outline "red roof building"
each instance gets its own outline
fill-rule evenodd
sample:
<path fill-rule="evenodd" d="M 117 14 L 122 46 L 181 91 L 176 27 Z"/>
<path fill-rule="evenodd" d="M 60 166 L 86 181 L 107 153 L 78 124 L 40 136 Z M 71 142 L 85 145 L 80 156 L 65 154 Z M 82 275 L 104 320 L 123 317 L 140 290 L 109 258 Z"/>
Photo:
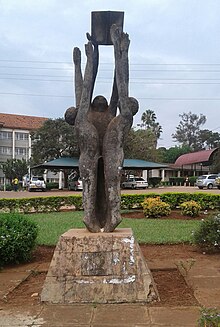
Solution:
<path fill-rule="evenodd" d="M 206 166 L 211 164 L 214 155 L 218 150 L 218 148 L 214 148 L 216 149 L 206 150 L 190 153 L 184 154 L 177 158 L 176 163 L 175 161 L 174 167 L 182 167 L 188 165 L 198 164 Z"/>
<path fill-rule="evenodd" d="M 45 121 L 49 119 L 48 118 L 32 116 L 21 115 L 11 114 L 0 113 L 0 128 L 18 129 L 27 130 L 33 130 L 37 129 L 42 126 Z"/>

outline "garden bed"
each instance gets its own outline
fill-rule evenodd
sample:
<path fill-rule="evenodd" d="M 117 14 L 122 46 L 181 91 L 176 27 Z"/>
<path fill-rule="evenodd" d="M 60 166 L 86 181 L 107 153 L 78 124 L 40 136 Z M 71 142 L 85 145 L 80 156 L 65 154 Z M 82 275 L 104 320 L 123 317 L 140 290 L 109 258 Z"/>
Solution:
<path fill-rule="evenodd" d="M 191 219 L 195 220 L 199 220 L 207 218 L 208 215 L 211 214 L 211 210 L 207 211 L 201 211 L 201 213 L 196 217 L 191 217 L 186 215 L 182 215 L 180 210 L 172 210 L 170 214 L 167 216 L 163 216 L 159 218 L 154 218 L 157 219 L 167 219 L 186 220 L 191 220 Z M 144 210 L 131 210 L 131 211 L 123 213 L 122 212 L 122 217 L 129 218 L 140 219 L 144 219 L 145 217 L 143 211 Z"/>
<path fill-rule="evenodd" d="M 6 308 L 25 305 L 39 305 L 39 295 L 41 292 L 46 275 L 46 271 L 48 267 L 53 255 L 54 247 L 44 246 L 38 246 L 34 252 L 32 262 L 39 264 L 42 270 L 32 272 L 32 274 L 7 296 L 7 302 L 1 302 L 1 308 L 5 307 Z M 149 304 L 152 306 L 184 306 L 199 305 L 193 294 L 193 290 L 187 285 L 184 278 L 177 269 L 171 268 L 166 269 L 151 269 L 154 280 L 157 286 L 160 298 L 160 302 Z M 195 250 L 193 246 L 181 244 L 179 245 L 141 245 L 141 249 L 146 259 L 150 263 L 153 258 L 154 262 L 154 266 L 158 264 L 169 256 L 170 258 L 181 259 L 200 256 L 201 254 Z M 15 269 L 14 272 L 16 274 Z"/>

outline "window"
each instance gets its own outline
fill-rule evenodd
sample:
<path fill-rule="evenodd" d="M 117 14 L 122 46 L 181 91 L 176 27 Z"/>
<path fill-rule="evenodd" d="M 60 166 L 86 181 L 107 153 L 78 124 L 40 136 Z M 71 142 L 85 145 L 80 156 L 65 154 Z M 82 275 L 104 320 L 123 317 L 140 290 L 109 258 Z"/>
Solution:
<path fill-rule="evenodd" d="M 8 155 L 12 155 L 12 148 L 11 147 L 1 146 L 0 149 L 0 154 Z"/>
<path fill-rule="evenodd" d="M 27 152 L 27 149 L 22 147 L 16 147 L 15 150 L 15 154 L 18 155 L 22 156 L 26 156 Z"/>
<path fill-rule="evenodd" d="M 27 133 L 16 132 L 15 135 L 16 140 L 28 140 L 29 136 L 29 134 Z"/>
<path fill-rule="evenodd" d="M 2 131 L 0 131 L 0 139 L 12 139 L 12 132 Z"/>

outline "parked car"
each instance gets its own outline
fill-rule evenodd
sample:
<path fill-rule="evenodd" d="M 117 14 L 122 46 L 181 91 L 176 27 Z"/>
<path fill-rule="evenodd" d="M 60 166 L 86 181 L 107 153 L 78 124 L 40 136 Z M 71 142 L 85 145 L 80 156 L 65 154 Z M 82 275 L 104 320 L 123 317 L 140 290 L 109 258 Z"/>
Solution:
<path fill-rule="evenodd" d="M 218 189 L 220 189 L 220 173 L 219 173 L 216 178 L 215 180 L 215 184 Z"/>
<path fill-rule="evenodd" d="M 197 180 L 196 179 L 196 184 L 195 184 L 199 189 L 208 188 L 206 189 L 211 189 L 216 186 L 215 181 L 218 176 L 217 174 L 209 174 L 207 175 L 203 175 L 199 176 Z"/>
<path fill-rule="evenodd" d="M 79 176 L 79 178 L 74 178 L 76 177 L 71 178 L 71 175 L 68 179 L 68 189 L 71 190 L 77 191 L 79 190 L 83 190 L 83 187 L 82 180 Z"/>
<path fill-rule="evenodd" d="M 133 189 L 142 188 L 144 189 L 148 188 L 148 183 L 144 178 L 140 177 L 131 177 L 133 178 L 128 178 L 128 180 L 123 182 L 122 185 L 121 183 L 122 188 L 129 188 Z"/>
<path fill-rule="evenodd" d="M 45 191 L 46 189 L 46 185 L 43 177 L 41 176 L 32 176 L 29 182 L 28 183 L 28 190 L 29 192 L 33 191 L 42 190 L 40 191 Z"/>

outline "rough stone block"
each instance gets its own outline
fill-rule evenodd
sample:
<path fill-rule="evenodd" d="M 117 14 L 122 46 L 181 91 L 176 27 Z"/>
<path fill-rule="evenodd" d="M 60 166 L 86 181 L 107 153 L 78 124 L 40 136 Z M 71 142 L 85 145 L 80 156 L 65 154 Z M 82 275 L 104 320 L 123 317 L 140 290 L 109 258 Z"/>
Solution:
<path fill-rule="evenodd" d="M 52 303 L 61 303 L 65 304 L 76 303 L 104 303 L 137 302 L 149 302 L 158 298 L 156 288 L 151 274 L 143 257 L 138 244 L 135 240 L 131 229 L 117 229 L 112 233 L 91 233 L 84 229 L 72 229 L 61 235 L 54 254 L 45 282 L 41 296 L 41 301 Z"/>

